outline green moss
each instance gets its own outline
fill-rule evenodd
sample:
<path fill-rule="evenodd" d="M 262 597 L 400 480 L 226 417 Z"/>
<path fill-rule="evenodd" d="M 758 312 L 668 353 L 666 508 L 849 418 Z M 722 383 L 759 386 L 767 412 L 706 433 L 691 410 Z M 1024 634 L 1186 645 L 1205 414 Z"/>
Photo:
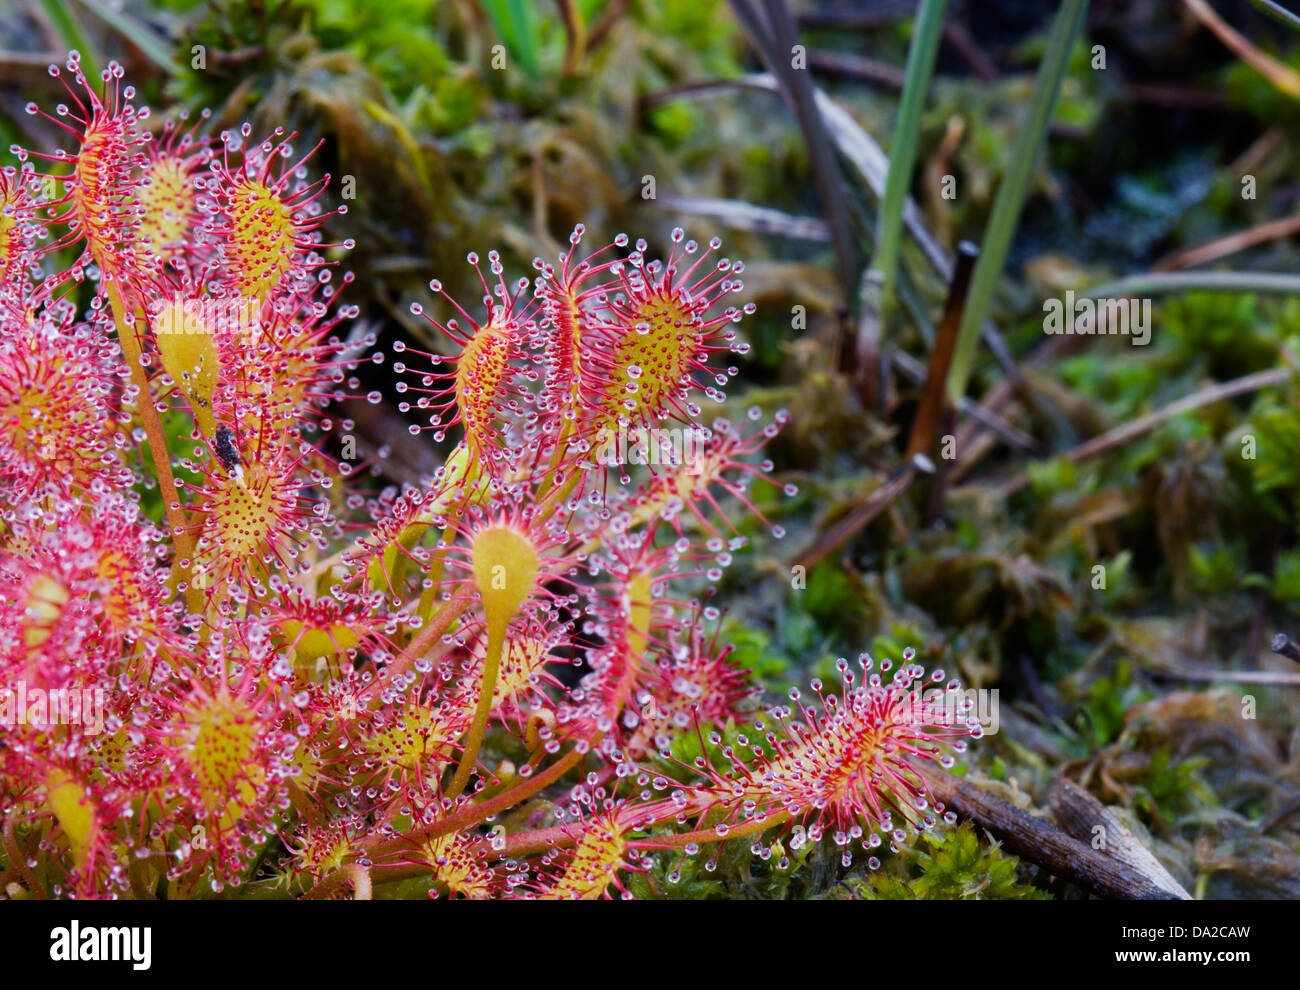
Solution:
<path fill-rule="evenodd" d="M 938 835 L 923 837 L 914 854 L 906 857 L 901 875 L 890 872 L 871 873 L 851 880 L 850 885 L 859 898 L 875 900 L 918 900 L 941 899 L 976 900 L 1035 900 L 1052 899 L 1049 893 L 1021 879 L 1016 871 L 1020 860 L 1001 852 L 998 843 L 980 837 L 968 821 L 961 826 Z"/>
<path fill-rule="evenodd" d="M 1156 749 L 1151 755 L 1146 774 L 1142 782 L 1142 791 L 1135 796 L 1133 807 L 1151 812 L 1155 811 L 1161 818 L 1172 819 L 1195 806 L 1197 792 L 1204 788 L 1194 775 L 1210 761 L 1205 757 L 1191 757 L 1175 764 L 1171 762 L 1171 753 L 1168 747 L 1163 746 Z"/>

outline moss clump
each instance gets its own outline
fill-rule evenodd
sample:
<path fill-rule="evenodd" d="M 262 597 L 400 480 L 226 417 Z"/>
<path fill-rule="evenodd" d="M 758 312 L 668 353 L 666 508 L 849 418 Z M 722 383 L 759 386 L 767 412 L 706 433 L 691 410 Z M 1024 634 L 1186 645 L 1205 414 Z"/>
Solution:
<path fill-rule="evenodd" d="M 1017 874 L 1018 858 L 1001 853 L 999 842 L 988 840 L 982 841 L 969 822 L 963 822 L 959 828 L 923 838 L 922 842 L 929 850 L 918 848 L 914 855 L 903 861 L 904 877 L 885 872 L 872 874 L 848 882 L 858 898 L 878 900 L 969 899 L 989 900 L 1052 899 L 1050 894 L 1019 878 Z"/>

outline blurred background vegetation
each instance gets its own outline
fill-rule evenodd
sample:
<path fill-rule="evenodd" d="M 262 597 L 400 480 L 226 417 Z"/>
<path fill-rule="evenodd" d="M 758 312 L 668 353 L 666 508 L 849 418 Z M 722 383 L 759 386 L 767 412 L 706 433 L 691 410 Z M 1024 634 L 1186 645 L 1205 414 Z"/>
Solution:
<path fill-rule="evenodd" d="M 990 312 L 1020 381 L 998 398 L 1008 367 L 981 348 L 969 396 L 1015 429 L 977 433 L 966 415 L 958 419 L 958 462 L 936 513 L 931 484 L 922 479 L 809 569 L 805 587 L 792 587 L 791 566 L 900 468 L 919 393 L 907 361 L 924 370 L 947 290 L 909 239 L 900 257 L 911 306 L 879 329 L 891 362 L 879 392 L 864 391 L 853 365 L 853 342 L 873 315 L 856 279 L 871 264 L 879 195 L 842 159 L 838 199 L 828 208 L 819 192 L 805 122 L 754 76 L 765 68 L 734 6 L 720 0 L 12 0 L 0 9 L 0 134 L 6 145 L 57 147 L 57 136 L 23 105 L 61 99 L 45 67 L 76 47 L 90 67 L 121 60 L 155 119 L 210 107 L 213 132 L 250 120 L 259 136 L 277 126 L 298 132 L 338 203 L 349 177 L 356 189 L 329 240 L 355 239 L 348 296 L 381 350 L 399 338 L 441 347 L 408 309 L 435 276 L 465 302 L 482 294 L 465 254 L 500 249 L 510 276 L 531 275 L 534 256 L 553 259 L 579 221 L 596 247 L 622 231 L 661 247 L 677 224 L 701 241 L 720 233 L 728 255 L 746 259 L 746 295 L 759 309 L 742 327 L 752 345 L 724 414 L 788 407 L 794 420 L 772 450 L 778 479 L 799 484 L 795 499 L 759 488 L 760 506 L 788 532 L 780 543 L 752 526 L 753 551 L 719 589 L 738 656 L 774 693 L 814 675 L 834 680 L 834 658 L 867 650 L 897 659 L 906 645 L 973 685 L 1002 691 L 1001 731 L 974 748 L 965 771 L 1021 806 L 1042 808 L 1056 776 L 1069 775 L 1119 812 L 1186 887 L 1201 896 L 1300 897 L 1300 667 L 1267 651 L 1274 632 L 1300 633 L 1300 394 L 1293 379 L 1207 403 L 1083 459 L 1064 456 L 1083 442 L 1217 383 L 1300 363 L 1300 300 L 1284 293 L 1182 291 L 1155 297 L 1152 345 L 1136 349 L 1123 337 L 1045 338 L 1042 299 L 1150 271 L 1257 273 L 1297 271 L 1299 102 L 1282 77 L 1246 64 L 1180 0 L 1096 0 L 1075 47 Z M 923 108 L 911 191 L 924 229 L 945 253 L 984 234 L 1058 5 L 1050 0 L 953 0 Z M 673 896 L 1079 896 L 967 828 L 890 861 L 876 878 L 842 870 L 834 853 L 794 881 L 730 854 L 721 871 L 686 875 Z M 889 153 L 917 4 L 906 1 L 789 0 L 812 80 Z M 384 450 L 375 484 L 417 484 L 442 462 L 438 448 L 408 435 L 383 364 L 366 364 L 363 383 L 388 397 L 355 413 L 364 451 Z M 1300 36 L 1243 1 L 1214 6 L 1270 64 L 1300 72 Z M 837 258 L 829 241 L 845 217 L 853 237 L 848 259 Z M 666 896 L 653 877 L 634 879 L 639 896 Z M 956 177 L 956 198 L 939 194 L 942 176 Z"/>

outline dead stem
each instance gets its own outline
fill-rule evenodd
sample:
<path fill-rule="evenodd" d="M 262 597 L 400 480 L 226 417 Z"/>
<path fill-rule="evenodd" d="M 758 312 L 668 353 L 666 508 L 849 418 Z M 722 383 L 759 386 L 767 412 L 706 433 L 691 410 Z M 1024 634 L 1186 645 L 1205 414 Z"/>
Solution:
<path fill-rule="evenodd" d="M 1097 851 L 1040 818 L 1036 817 L 993 795 L 970 782 L 922 765 L 917 762 L 911 768 L 923 778 L 936 799 L 994 835 L 1011 851 L 1043 867 L 1053 874 L 1075 882 L 1103 898 L 1130 900 L 1173 899 L 1176 895 L 1156 885 L 1130 867 Z"/>
<path fill-rule="evenodd" d="M 1153 413 L 1115 428 L 1078 446 L 1064 455 L 1072 462 L 1079 463 L 1123 445 L 1156 428 L 1178 415 L 1198 409 L 1235 396 L 1268 387 L 1283 385 L 1292 378 L 1292 371 L 1285 367 L 1258 372 L 1227 382 L 1209 386 L 1172 403 Z M 1005 498 L 1018 492 L 1029 483 L 1028 472 L 1022 472 L 1002 484 L 1000 491 Z"/>
<path fill-rule="evenodd" d="M 846 543 L 882 511 L 891 504 L 909 488 L 920 474 L 933 472 L 933 465 L 928 458 L 919 455 L 875 489 L 858 505 L 825 531 L 807 548 L 800 554 L 795 563 L 809 571 Z"/>

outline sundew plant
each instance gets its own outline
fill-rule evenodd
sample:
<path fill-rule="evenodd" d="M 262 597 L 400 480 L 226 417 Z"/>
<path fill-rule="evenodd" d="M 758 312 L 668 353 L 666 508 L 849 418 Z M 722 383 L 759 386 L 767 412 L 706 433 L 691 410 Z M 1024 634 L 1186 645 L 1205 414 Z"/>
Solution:
<path fill-rule="evenodd" d="M 866 656 L 837 663 L 838 681 L 766 706 L 721 632 L 715 586 L 748 552 L 737 517 L 763 517 L 753 493 L 771 482 L 763 448 L 790 416 L 715 418 L 747 314 L 741 262 L 676 230 L 666 244 L 576 227 L 563 253 L 510 273 L 490 244 L 463 245 L 482 297 L 452 300 L 433 279 L 434 307 L 414 309 L 448 345 L 437 353 L 357 335 L 344 267 L 350 242 L 330 243 L 331 181 L 294 133 L 210 128 L 207 116 L 155 123 L 115 63 L 89 79 L 75 51 L 57 68 L 64 101 L 27 110 L 58 127 L 59 147 L 13 148 L 0 176 L 0 786 L 5 812 L 2 887 L 36 898 L 370 897 L 380 884 L 412 880 L 417 897 L 561 899 L 629 896 L 629 878 L 653 871 L 669 883 L 735 847 L 786 871 L 803 843 L 831 843 L 845 862 L 877 866 L 881 854 L 956 819 L 932 794 L 920 766 L 950 767 L 979 727 L 945 672 Z M 350 411 L 381 396 L 361 391 L 359 362 L 373 362 L 414 433 L 452 449 L 429 485 L 377 490 L 363 464 L 339 457 L 330 437 L 348 432 Z"/>

